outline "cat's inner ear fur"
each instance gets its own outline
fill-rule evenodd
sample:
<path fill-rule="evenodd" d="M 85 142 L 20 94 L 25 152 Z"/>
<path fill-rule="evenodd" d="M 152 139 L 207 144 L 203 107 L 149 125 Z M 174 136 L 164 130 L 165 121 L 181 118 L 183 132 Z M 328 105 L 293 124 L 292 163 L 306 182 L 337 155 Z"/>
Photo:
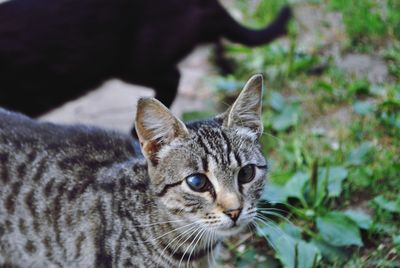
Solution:
<path fill-rule="evenodd" d="M 259 136 L 263 130 L 263 126 L 261 118 L 262 104 L 262 96 L 263 80 L 262 75 L 257 74 L 251 77 L 246 84 L 244 88 L 234 103 L 223 116 L 223 125 L 229 128 L 236 127 L 243 127 L 248 128 Z"/>
<path fill-rule="evenodd" d="M 188 136 L 188 131 L 184 123 L 171 114 L 171 112 L 159 101 L 153 98 L 141 98 L 138 102 L 135 126 L 142 149 L 142 151 L 147 158 L 154 164 L 158 163 L 157 154 L 162 146 L 168 144 L 176 138 L 180 137 L 182 138 Z"/>

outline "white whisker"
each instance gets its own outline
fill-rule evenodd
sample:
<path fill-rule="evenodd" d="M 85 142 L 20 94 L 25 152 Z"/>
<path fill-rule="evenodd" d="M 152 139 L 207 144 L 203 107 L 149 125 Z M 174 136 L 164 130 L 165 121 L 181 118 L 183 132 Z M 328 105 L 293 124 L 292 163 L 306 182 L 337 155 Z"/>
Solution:
<path fill-rule="evenodd" d="M 293 224 L 294 225 L 288 218 L 278 213 L 270 211 L 258 211 L 262 214 L 257 214 L 260 215 L 269 215 L 277 217 L 280 219 L 281 219 L 290 224 Z"/>
<path fill-rule="evenodd" d="M 143 225 L 133 225 L 133 227 L 148 227 L 156 225 L 159 225 L 171 223 L 176 223 L 186 221 L 184 220 L 175 220 L 173 221 L 169 221 L 159 222 Z"/>
<path fill-rule="evenodd" d="M 256 219 L 260 221 L 264 224 L 271 228 L 271 230 L 275 231 L 275 232 L 280 234 L 286 241 L 290 243 L 289 239 L 288 238 L 289 236 L 284 232 L 274 223 L 267 218 L 263 217 L 261 216 L 263 215 L 257 215 Z"/>
<path fill-rule="evenodd" d="M 275 244 L 270 240 L 270 239 L 257 224 L 256 222 L 251 222 L 251 223 L 255 228 L 255 229 L 259 231 L 267 241 L 269 245 L 273 248 L 274 251 L 277 251 L 276 248 Z"/>
<path fill-rule="evenodd" d="M 184 257 L 192 245 L 199 235 L 203 232 L 203 229 L 200 225 L 198 230 L 198 232 L 189 245 L 186 249 L 181 258 L 179 263 L 178 268 L 179 268 L 184 258 Z"/>
<path fill-rule="evenodd" d="M 155 238 L 151 238 L 148 240 L 142 241 L 145 242 L 155 241 L 171 233 L 176 232 L 176 231 L 187 227 L 193 225 L 198 224 L 199 221 L 195 221 L 197 222 L 193 222 L 186 225 L 181 226 L 167 232 L 160 236 Z"/>
<path fill-rule="evenodd" d="M 199 237 L 196 242 L 193 246 L 193 248 L 192 248 L 188 258 L 187 265 L 190 268 L 189 266 L 190 264 L 190 260 L 193 253 L 194 252 L 195 252 L 196 247 L 198 243 L 202 238 L 205 233 L 207 233 L 207 229 L 205 228 L 204 227 L 203 231 Z"/>
<path fill-rule="evenodd" d="M 159 258 L 157 259 L 160 260 L 163 255 L 163 254 L 167 248 L 171 245 L 172 245 L 172 243 L 178 239 L 180 239 L 176 242 L 179 243 L 185 236 L 186 235 L 195 229 L 199 227 L 195 226 L 193 226 L 181 233 L 177 236 L 165 246 L 161 253 Z M 178 248 L 177 248 L 173 251 L 172 256 L 175 253 Z"/>

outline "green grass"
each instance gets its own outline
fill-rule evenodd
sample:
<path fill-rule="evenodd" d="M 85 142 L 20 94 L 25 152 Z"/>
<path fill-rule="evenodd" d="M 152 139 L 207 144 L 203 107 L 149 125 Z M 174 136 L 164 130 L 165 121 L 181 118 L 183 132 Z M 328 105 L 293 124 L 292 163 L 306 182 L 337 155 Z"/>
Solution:
<path fill-rule="evenodd" d="M 350 44 L 341 44 L 344 51 L 365 51 L 376 57 L 375 51 L 379 51 L 389 70 L 390 76 L 384 84 L 374 84 L 362 78 L 354 78 L 341 71 L 333 62 L 318 53 L 310 54 L 297 48 L 295 40 L 297 32 L 295 23 L 292 27 L 289 44 L 285 46 L 278 43 L 252 49 L 236 45 L 227 45 L 226 50 L 229 56 L 237 62 L 235 74 L 225 77 L 218 77 L 215 84 L 219 97 L 231 99 L 240 89 L 252 73 L 264 73 L 266 90 L 263 113 L 264 133 L 262 140 L 265 154 L 271 165 L 270 179 L 263 197 L 265 223 L 260 222 L 255 238 L 239 250 L 233 242 L 227 244 L 236 267 L 317 267 L 400 267 L 400 60 L 400 1 L 379 0 L 329 1 L 312 1 L 312 5 L 324 5 L 325 9 L 342 13 Z M 253 14 L 246 9 L 248 1 L 236 0 L 237 6 L 242 9 L 248 25 L 259 26 L 270 20 L 282 4 L 279 0 L 263 0 Z M 324 63 L 322 71 L 314 71 Z"/>
<path fill-rule="evenodd" d="M 367 51 L 384 44 L 386 38 L 390 37 L 400 39 L 400 1 L 396 0 L 383 0 L 379 1 L 375 0 L 354 0 L 350 1 L 344 0 L 331 0 L 326 2 L 331 10 L 338 11 L 342 13 L 345 26 L 351 42 L 351 47 L 358 50 Z"/>

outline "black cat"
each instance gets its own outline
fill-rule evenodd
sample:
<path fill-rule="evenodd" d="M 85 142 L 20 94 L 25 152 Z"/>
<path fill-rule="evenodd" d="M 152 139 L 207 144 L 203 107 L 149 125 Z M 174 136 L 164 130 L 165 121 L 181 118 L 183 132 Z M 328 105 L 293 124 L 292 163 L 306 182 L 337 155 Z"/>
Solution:
<path fill-rule="evenodd" d="M 11 0 L 0 5 L 0 105 L 33 116 L 39 115 L 65 102 L 84 94 L 109 78 L 118 78 L 127 82 L 152 87 L 156 92 L 156 97 L 169 107 L 175 97 L 180 76 L 176 64 L 197 45 L 202 43 L 217 42 L 221 37 L 250 46 L 262 45 L 284 34 L 292 11 L 287 7 L 282 9 L 277 18 L 267 27 L 261 30 L 250 30 L 238 24 L 216 0 Z"/>

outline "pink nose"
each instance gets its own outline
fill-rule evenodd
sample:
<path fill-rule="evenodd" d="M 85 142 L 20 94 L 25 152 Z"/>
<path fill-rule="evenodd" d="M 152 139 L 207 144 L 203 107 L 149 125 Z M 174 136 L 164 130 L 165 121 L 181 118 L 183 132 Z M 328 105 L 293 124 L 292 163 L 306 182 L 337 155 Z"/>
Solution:
<path fill-rule="evenodd" d="M 242 208 L 238 208 L 240 209 L 233 209 L 224 211 L 223 213 L 230 217 L 235 223 L 238 218 L 241 212 Z"/>

